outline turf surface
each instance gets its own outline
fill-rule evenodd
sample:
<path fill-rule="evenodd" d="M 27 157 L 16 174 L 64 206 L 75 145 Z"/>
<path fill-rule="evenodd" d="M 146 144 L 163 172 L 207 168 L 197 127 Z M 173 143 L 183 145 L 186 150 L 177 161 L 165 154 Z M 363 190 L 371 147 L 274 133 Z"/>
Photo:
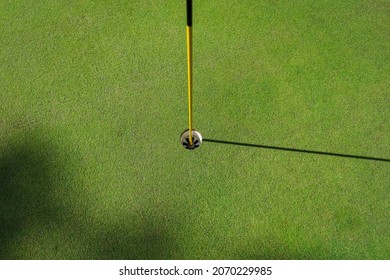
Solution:
<path fill-rule="evenodd" d="M 205 142 L 199 150 L 189 152 L 179 145 L 179 135 L 187 126 L 185 23 L 185 1 L 123 1 L 53 1 L 0 0 L 0 259 L 348 259 L 390 259 L 390 162 Z M 390 2 L 382 0 L 302 1 L 293 4 L 286 1 L 208 1 L 194 0 L 194 125 L 207 139 L 390 159 L 390 93 Z"/>

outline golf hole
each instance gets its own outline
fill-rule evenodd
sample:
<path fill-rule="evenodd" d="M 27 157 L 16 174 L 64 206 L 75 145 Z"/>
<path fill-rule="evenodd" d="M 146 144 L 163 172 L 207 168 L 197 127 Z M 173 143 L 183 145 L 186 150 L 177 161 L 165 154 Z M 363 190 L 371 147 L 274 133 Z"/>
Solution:
<path fill-rule="evenodd" d="M 190 143 L 190 139 L 189 141 L 190 135 L 189 130 L 185 130 L 181 135 L 181 143 L 183 147 L 189 150 L 193 150 L 196 149 L 201 146 L 202 142 L 202 136 L 198 131 L 194 130 L 192 130 L 192 146 Z"/>

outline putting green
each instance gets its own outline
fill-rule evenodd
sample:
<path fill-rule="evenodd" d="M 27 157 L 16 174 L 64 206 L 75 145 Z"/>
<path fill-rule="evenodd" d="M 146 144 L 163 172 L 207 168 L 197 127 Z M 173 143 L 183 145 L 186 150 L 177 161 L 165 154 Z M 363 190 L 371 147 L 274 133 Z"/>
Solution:
<path fill-rule="evenodd" d="M 205 141 L 199 149 L 188 151 L 180 145 L 180 135 L 187 127 L 187 80 L 185 30 L 185 1 L 61 1 L 47 0 L 36 2 L 17 0 L 0 2 L 0 258 L 5 259 L 390 259 L 389 191 L 390 162 L 216 143 Z M 321 1 L 307 0 L 292 4 L 280 1 L 205 1 L 194 1 L 193 41 L 194 45 L 194 126 L 206 139 L 389 159 L 390 71 L 389 25 L 390 5 L 388 1 L 375 0 Z"/>

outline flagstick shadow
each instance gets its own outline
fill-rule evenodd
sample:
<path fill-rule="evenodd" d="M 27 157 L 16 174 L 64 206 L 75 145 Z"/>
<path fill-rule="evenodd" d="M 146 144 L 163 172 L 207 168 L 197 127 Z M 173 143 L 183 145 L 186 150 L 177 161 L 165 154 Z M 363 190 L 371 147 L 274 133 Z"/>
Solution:
<path fill-rule="evenodd" d="M 203 139 L 203 142 L 207 142 L 221 144 L 250 147 L 268 149 L 286 151 L 291 152 L 295 152 L 311 154 L 331 156 L 350 158 L 375 161 L 390 162 L 390 159 L 374 157 L 363 156 L 347 154 L 327 152 L 322 151 L 306 150 L 302 149 L 290 148 L 274 146 L 255 144 L 236 142 L 220 140 L 212 139 Z"/>

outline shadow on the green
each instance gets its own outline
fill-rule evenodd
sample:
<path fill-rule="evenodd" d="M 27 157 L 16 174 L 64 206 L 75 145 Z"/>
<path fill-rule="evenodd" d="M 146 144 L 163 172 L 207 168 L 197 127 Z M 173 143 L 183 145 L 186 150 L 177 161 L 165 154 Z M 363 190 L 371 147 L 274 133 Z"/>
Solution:
<path fill-rule="evenodd" d="M 168 259 L 174 257 L 176 246 L 176 238 L 174 232 L 176 222 L 167 212 L 162 215 L 146 214 L 151 205 L 144 206 L 140 213 L 131 213 L 126 217 L 120 217 L 119 222 L 112 221 L 102 224 L 94 219 L 88 210 L 90 198 L 79 197 L 82 191 L 77 190 L 82 182 L 76 182 L 74 172 L 80 172 L 66 166 L 71 159 L 65 159 L 71 155 L 65 151 L 68 147 L 59 147 L 47 136 L 45 131 L 35 132 L 28 131 L 18 136 L 7 139 L 2 138 L 0 147 L 0 259 Z M 78 200 L 78 204 L 71 201 Z"/>
<path fill-rule="evenodd" d="M 355 155 L 339 153 L 328 152 L 311 150 L 298 149 L 294 148 L 290 148 L 275 146 L 263 145 L 259 144 L 255 144 L 236 142 L 220 140 L 212 139 L 203 139 L 204 142 L 208 142 L 212 143 L 223 144 L 238 146 L 250 147 L 268 149 L 286 151 L 291 152 L 295 152 L 311 154 L 330 156 L 359 159 L 364 160 L 379 161 L 386 162 L 390 162 L 390 159 L 384 158 Z"/>
<path fill-rule="evenodd" d="M 51 181 L 55 175 L 52 171 L 53 155 L 51 149 L 47 147 L 46 143 L 36 141 L 36 139 L 19 139 L 20 141 L 7 142 L 5 147 L 1 147 L 0 156 L 0 250 L 0 259 L 13 259 L 24 258 L 20 245 L 30 229 L 35 230 L 38 228 L 49 228 L 58 224 L 61 220 L 62 215 L 61 210 L 52 198 L 54 190 Z"/>
<path fill-rule="evenodd" d="M 135 218 L 138 222 L 132 223 L 130 216 L 127 224 L 123 223 L 116 225 L 110 229 L 103 229 L 101 233 L 93 239 L 100 245 L 93 247 L 97 248 L 91 258 L 108 259 L 120 259 L 143 260 L 154 260 L 175 259 L 178 247 L 174 232 L 177 225 L 168 222 L 164 222 L 164 218 L 150 216 L 144 218 L 144 222 L 140 222 L 139 218 Z M 134 226 L 128 226 L 132 224 Z"/>

